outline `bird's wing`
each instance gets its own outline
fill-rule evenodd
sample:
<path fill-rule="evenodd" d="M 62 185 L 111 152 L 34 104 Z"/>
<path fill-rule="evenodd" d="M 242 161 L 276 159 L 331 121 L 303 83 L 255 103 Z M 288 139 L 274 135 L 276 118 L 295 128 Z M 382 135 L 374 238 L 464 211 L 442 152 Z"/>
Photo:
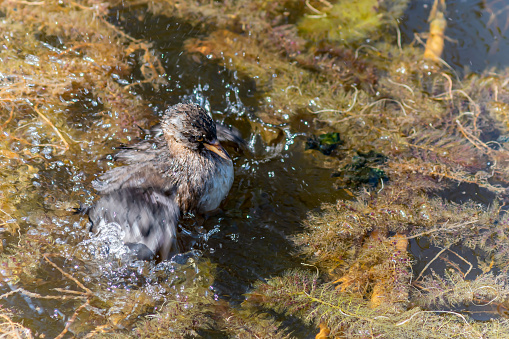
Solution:
<path fill-rule="evenodd" d="M 92 224 L 91 231 L 95 233 L 104 232 L 107 228 L 116 225 L 122 228 L 124 235 L 122 241 L 136 248 L 143 244 L 155 254 L 160 253 L 162 258 L 166 259 L 172 253 L 178 253 L 176 227 L 180 212 L 173 196 L 169 196 L 157 190 L 149 189 L 145 190 L 134 188 L 126 188 L 114 192 L 103 197 L 87 211 L 88 215 Z"/>
<path fill-rule="evenodd" d="M 221 142 L 230 142 L 234 144 L 238 148 L 244 151 L 249 151 L 249 149 L 244 139 L 243 139 L 239 130 L 232 126 L 230 127 L 224 125 L 220 123 L 216 123 L 216 127 L 217 139 Z"/>
<path fill-rule="evenodd" d="M 111 169 L 92 182 L 93 187 L 101 194 L 107 194 L 119 189 L 133 187 L 143 188 L 158 187 L 167 192 L 171 191 L 174 185 L 173 178 L 167 175 L 168 169 L 172 162 L 167 144 L 162 136 L 150 140 L 145 140 L 131 146 L 122 149 L 114 156 L 115 160 L 124 162 L 126 165 Z"/>
<path fill-rule="evenodd" d="M 162 135 L 160 135 L 152 139 L 141 141 L 133 145 L 125 146 L 120 147 L 119 151 L 113 156 L 116 161 L 121 161 L 127 164 L 133 164 L 142 162 L 146 162 L 154 159 L 164 152 L 168 153 L 167 150 L 168 147 L 166 141 Z"/>
<path fill-rule="evenodd" d="M 159 170 L 152 160 L 143 162 L 114 168 L 108 171 L 92 182 L 92 186 L 101 194 L 106 194 L 122 188 L 135 187 L 143 188 L 156 187 L 163 187 L 163 179 Z"/>

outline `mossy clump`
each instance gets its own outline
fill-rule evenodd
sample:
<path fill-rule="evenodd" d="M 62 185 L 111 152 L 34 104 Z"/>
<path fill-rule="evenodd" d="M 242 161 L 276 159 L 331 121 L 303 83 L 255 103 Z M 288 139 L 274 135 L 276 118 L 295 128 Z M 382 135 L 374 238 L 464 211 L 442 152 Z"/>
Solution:
<path fill-rule="evenodd" d="M 272 278 L 267 284 L 260 284 L 247 298 L 249 303 L 258 304 L 289 314 L 296 315 L 308 322 L 323 324 L 322 328 L 327 327 L 330 337 L 364 338 L 368 335 L 378 335 L 382 337 L 405 338 L 442 338 L 450 336 L 461 338 L 469 338 L 486 336 L 491 337 L 506 337 L 509 333 L 509 327 L 506 320 L 494 319 L 484 322 L 471 322 L 463 315 L 453 311 L 436 311 L 414 307 L 404 310 L 395 310 L 388 304 L 373 309 L 369 301 L 354 294 L 336 289 L 333 284 L 325 284 L 313 271 L 290 271 L 281 277 Z M 490 284 L 496 283 L 499 277 L 489 280 Z M 483 288 L 478 284 L 475 288 Z"/>
<path fill-rule="evenodd" d="M 446 202 L 439 198 L 429 198 L 423 190 L 419 189 L 409 190 L 407 184 L 394 182 L 385 186 L 378 194 L 374 191 L 364 191 L 356 197 L 355 201 L 339 201 L 334 205 L 324 205 L 322 213 L 310 215 L 306 222 L 309 232 L 297 236 L 295 241 L 302 246 L 302 250 L 321 266 L 331 272 L 337 268 L 350 267 L 344 262 L 350 258 L 356 258 L 358 254 L 356 248 L 360 246 L 369 232 L 377 231 L 384 235 L 392 233 L 403 234 L 411 237 L 417 234 L 427 235 L 437 246 L 450 246 L 460 241 L 457 237 L 459 233 L 464 237 L 475 237 L 479 228 L 490 227 L 498 218 L 497 214 L 499 210 L 496 206 L 487 211 L 476 203 L 456 204 Z M 375 252 L 376 246 L 372 246 Z"/>
<path fill-rule="evenodd" d="M 366 153 L 358 152 L 358 155 L 353 157 L 351 163 L 346 165 L 341 171 L 333 174 L 332 176 L 341 178 L 341 182 L 346 185 L 355 187 L 357 188 L 363 185 L 367 185 L 375 189 L 378 185 L 382 185 L 388 181 L 388 177 L 383 169 L 379 168 L 385 163 L 387 158 L 382 154 L 372 150 Z"/>
<path fill-rule="evenodd" d="M 328 40 L 329 41 L 340 41 L 344 43 L 348 43 L 365 38 L 370 36 L 372 39 L 374 34 L 378 34 L 381 25 L 388 22 L 392 19 L 399 17 L 406 6 L 407 1 L 381 1 L 363 0 L 359 1 L 353 0 L 342 0 L 333 4 L 326 1 L 319 1 L 307 2 L 308 8 L 310 14 L 305 16 L 299 21 L 298 26 L 300 33 L 305 37 L 311 40 L 316 41 Z"/>
<path fill-rule="evenodd" d="M 91 191 L 86 188 L 92 179 L 89 174 L 101 171 L 106 162 L 99 164 L 99 160 L 112 152 L 111 146 L 126 142 L 140 133 L 137 124 L 145 126 L 153 113 L 147 103 L 130 92 L 131 86 L 124 80 L 132 72 L 130 60 L 132 51 L 139 51 L 148 67 L 156 62 L 147 45 L 132 38 L 107 22 L 108 4 L 99 4 L 87 1 L 67 2 L 52 1 L 40 2 L 7 2 L 0 3 L 1 16 L 0 31 L 4 38 L 0 70 L 0 113 L 2 134 L 0 138 L 0 218 L 2 241 L 0 260 L 0 286 L 4 293 L 0 298 L 31 298 L 49 303 L 44 305 L 61 310 L 67 322 L 62 319 L 53 322 L 40 336 L 63 336 L 76 324 L 92 301 L 94 293 L 83 284 L 91 277 L 75 268 L 83 264 L 73 256 L 74 246 L 89 235 L 84 219 L 71 213 L 73 208 L 93 199 Z M 11 311 L 15 320 L 22 319 L 32 327 L 29 317 L 17 308 L 10 310 L 0 310 L 0 316 L 7 320 Z M 61 258 L 76 262 L 74 268 L 68 267 Z M 3 331 L 8 324 L 14 329 L 18 325 L 8 321 L 1 325 Z M 44 288 L 51 280 L 56 290 L 48 291 Z M 53 281 L 55 275 L 47 272 L 55 272 L 63 280 Z"/>
<path fill-rule="evenodd" d="M 313 135 L 307 139 L 305 148 L 315 150 L 321 151 L 320 152 L 325 155 L 330 155 L 338 146 L 342 144 L 339 133 L 326 133 L 317 136 Z"/>
<path fill-rule="evenodd" d="M 0 309 L 0 334 L 4 337 L 9 338 L 30 339 L 34 338 L 34 337 L 30 329 L 26 328 L 22 324 L 15 322 L 11 319 L 12 315 L 4 309 Z"/>
<path fill-rule="evenodd" d="M 216 334 L 229 337 L 256 338 L 291 338 L 281 326 L 281 322 L 274 321 L 270 316 L 233 308 L 224 301 L 214 299 L 210 297 L 199 297 L 195 296 L 183 300 L 179 297 L 163 306 L 159 313 L 147 320 L 142 321 L 133 331 L 133 335 L 138 338 L 177 338 L 200 337 Z"/>

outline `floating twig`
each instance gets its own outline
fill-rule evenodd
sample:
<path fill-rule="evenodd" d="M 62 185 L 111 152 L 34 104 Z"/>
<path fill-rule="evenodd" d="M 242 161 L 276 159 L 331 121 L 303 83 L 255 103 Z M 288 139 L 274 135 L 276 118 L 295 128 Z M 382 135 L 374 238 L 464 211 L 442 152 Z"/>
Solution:
<path fill-rule="evenodd" d="M 60 132 L 50 120 L 38 109 L 38 105 L 34 105 L 33 109 L 46 123 L 50 125 L 60 138 L 64 144 L 65 145 L 64 152 L 68 150 L 69 150 L 69 145 L 68 143 Z"/>
<path fill-rule="evenodd" d="M 468 261 L 457 253 L 456 252 L 449 249 L 449 253 L 450 252 L 454 254 L 463 261 L 470 266 L 466 273 L 462 274 L 464 279 L 468 274 L 469 274 L 473 267 L 473 265 Z"/>
<path fill-rule="evenodd" d="M 71 280 L 76 283 L 79 287 L 83 289 L 89 296 L 93 294 L 92 291 L 85 286 L 78 280 L 68 273 L 64 271 L 54 263 L 48 258 L 48 254 L 44 254 L 43 256 L 46 261 L 55 268 L 63 275 L 70 280 Z"/>
<path fill-rule="evenodd" d="M 355 87 L 354 86 L 355 91 L 354 95 L 353 100 L 350 106 L 347 110 L 341 110 L 327 109 L 316 111 L 311 112 L 315 114 L 317 113 L 328 112 L 343 113 L 347 113 L 351 111 L 355 105 L 356 103 L 358 93 L 358 89 Z"/>
<path fill-rule="evenodd" d="M 90 304 L 90 302 L 88 299 L 86 302 L 77 308 L 69 320 L 66 324 L 64 330 L 54 339 L 61 339 L 67 333 L 69 328 L 76 319 L 79 312 L 84 308 Z"/>
<path fill-rule="evenodd" d="M 97 327 L 92 331 L 85 336 L 84 339 L 92 338 L 96 336 L 97 334 L 102 333 L 106 333 L 111 331 L 110 325 L 108 324 L 104 325 L 102 325 Z"/>
<path fill-rule="evenodd" d="M 412 96 L 414 96 L 414 92 L 411 87 L 405 84 L 398 83 L 394 81 L 389 78 L 386 79 L 391 83 L 396 85 L 401 86 L 407 89 L 411 92 Z"/>
<path fill-rule="evenodd" d="M 406 237 L 408 240 L 423 236 L 424 235 L 428 235 L 435 232 L 442 231 L 448 231 L 471 224 L 478 222 L 477 218 L 476 220 L 466 222 L 462 223 L 458 223 L 450 226 L 450 227 L 445 228 L 448 222 L 445 222 L 443 227 L 439 228 L 437 228 L 427 231 L 423 232 L 410 236 Z"/>
<path fill-rule="evenodd" d="M 453 244 L 450 244 L 437 253 L 433 259 L 427 263 L 423 270 L 422 270 L 418 276 L 415 280 L 416 281 L 418 281 L 423 274 L 436 259 L 444 252 L 449 249 L 449 247 Z"/>
<path fill-rule="evenodd" d="M 14 111 L 14 104 L 11 108 L 9 118 L 2 124 L 1 128 L 4 129 L 7 124 L 12 120 Z"/>
<path fill-rule="evenodd" d="M 18 288 L 14 290 L 9 292 L 2 295 L 0 295 L 0 299 L 2 299 L 10 296 L 14 294 L 19 293 L 27 296 L 30 297 L 42 299 L 55 299 L 59 300 L 76 299 L 85 298 L 88 296 L 59 296 L 43 295 L 33 292 L 28 291 L 22 288 Z"/>

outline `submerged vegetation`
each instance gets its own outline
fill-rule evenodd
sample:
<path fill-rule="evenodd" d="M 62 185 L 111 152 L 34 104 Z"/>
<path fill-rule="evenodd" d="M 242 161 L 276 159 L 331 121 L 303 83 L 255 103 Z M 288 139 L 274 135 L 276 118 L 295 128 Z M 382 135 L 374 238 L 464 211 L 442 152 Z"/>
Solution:
<path fill-rule="evenodd" d="M 388 24 L 395 24 L 395 19 L 402 16 L 403 12 L 406 7 L 407 1 L 382 1 L 376 2 L 369 0 L 363 0 L 359 1 L 351 0 L 346 0 L 333 3 L 325 1 L 308 2 L 305 4 L 311 12 L 301 19 L 297 26 L 304 36 L 314 41 L 320 41 L 324 40 L 341 42 L 342 44 L 354 42 L 365 38 L 366 37 L 375 38 L 380 37 L 382 30 L 382 26 Z"/>
<path fill-rule="evenodd" d="M 258 94 L 257 124 L 275 130 L 284 129 L 298 114 L 308 114 L 325 127 L 309 138 L 307 153 L 319 152 L 332 160 L 331 184 L 349 194 L 351 200 L 326 204 L 303 220 L 305 231 L 294 235 L 293 242 L 306 265 L 257 283 L 241 305 L 233 306 L 218 297 L 212 288 L 216 268 L 207 258 L 189 258 L 182 264 L 128 263 L 119 258 L 98 263 L 78 244 L 87 237 L 83 218 L 69 213 L 80 202 L 92 202 L 91 174 L 104 171 L 111 148 L 138 136 L 153 114 L 150 105 L 134 92 L 143 85 L 161 89 L 169 82 L 157 51 L 149 42 L 134 38 L 110 22 L 110 13 L 121 2 L 57 1 L 2 1 L 0 29 L 4 38 L 0 70 L 0 103 L 2 134 L 0 140 L 0 219 L 3 244 L 0 262 L 3 287 L 0 332 L 26 337 L 42 334 L 61 338 L 68 333 L 85 337 L 197 337 L 217 334 L 245 338 L 293 337 L 292 328 L 282 320 L 286 313 L 321 330 L 316 338 L 365 337 L 419 338 L 444 337 L 509 337 L 508 304 L 509 217 L 505 211 L 509 178 L 507 143 L 509 139 L 509 75 L 507 70 L 488 70 L 483 74 L 468 74 L 461 78 L 440 57 L 425 59 L 423 46 L 402 45 L 397 23 L 408 1 L 260 1 L 124 1 L 122 5 L 184 20 L 209 32 L 184 41 L 185 57 L 205 63 L 212 60 L 255 81 Z M 447 190 L 457 190 L 460 185 L 474 187 L 491 198 L 489 205 L 441 198 Z M 409 243 L 423 239 L 437 250 L 427 265 L 416 270 L 418 262 L 409 251 Z M 38 308 L 60 308 L 52 317 L 63 325 L 56 333 L 31 333 L 27 328 L 41 328 L 43 315 Z M 8 302 L 17 297 L 28 304 L 35 317 L 19 314 Z M 475 321 L 467 309 L 476 306 L 491 317 L 489 321 Z M 262 135 L 266 144 L 284 142 L 277 131 L 278 138 Z M 431 266 L 440 260 L 445 264 L 441 271 Z M 459 250 L 476 252 L 475 261 Z"/>

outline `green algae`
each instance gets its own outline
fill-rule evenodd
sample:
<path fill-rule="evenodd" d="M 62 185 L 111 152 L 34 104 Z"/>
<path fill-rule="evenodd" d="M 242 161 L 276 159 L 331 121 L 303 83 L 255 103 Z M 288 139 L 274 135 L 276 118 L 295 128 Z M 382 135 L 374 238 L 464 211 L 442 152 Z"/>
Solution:
<path fill-rule="evenodd" d="M 346 0 L 332 4 L 325 1 L 315 2 L 312 4 L 320 7 L 317 8 L 313 7 L 310 2 L 307 3 L 311 13 L 307 15 L 299 21 L 298 26 L 300 33 L 305 37 L 311 40 L 316 41 L 326 40 L 347 43 L 362 39 L 368 36 L 372 37 L 379 32 L 381 25 L 388 22 L 391 17 L 398 17 L 402 14 L 402 10 L 406 7 L 406 1 L 388 1 L 376 2 L 369 0 L 354 1 Z M 399 11 L 391 12 L 380 8 L 380 5 L 392 5 L 393 2 L 398 4 Z"/>
<path fill-rule="evenodd" d="M 376 188 L 378 185 L 388 181 L 388 178 L 384 170 L 383 170 L 374 166 L 381 166 L 386 161 L 386 157 L 383 154 L 377 153 L 372 150 L 366 153 L 359 152 L 358 155 L 352 158 L 352 163 L 348 164 L 339 172 L 333 174 L 332 177 L 340 177 L 343 183 L 351 187 L 357 187 L 364 185 L 370 186 Z"/>
<path fill-rule="evenodd" d="M 319 150 L 322 154 L 326 155 L 330 155 L 337 147 L 337 146 L 341 144 L 341 141 L 339 133 L 326 133 L 318 136 L 313 136 L 308 139 L 306 143 L 306 149 L 314 149 Z"/>

